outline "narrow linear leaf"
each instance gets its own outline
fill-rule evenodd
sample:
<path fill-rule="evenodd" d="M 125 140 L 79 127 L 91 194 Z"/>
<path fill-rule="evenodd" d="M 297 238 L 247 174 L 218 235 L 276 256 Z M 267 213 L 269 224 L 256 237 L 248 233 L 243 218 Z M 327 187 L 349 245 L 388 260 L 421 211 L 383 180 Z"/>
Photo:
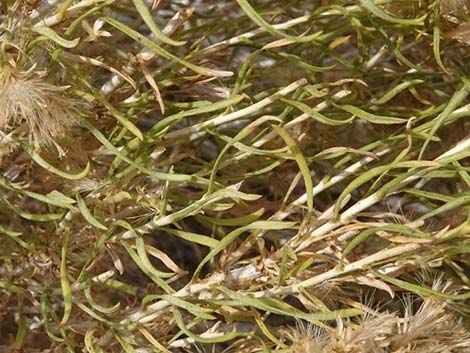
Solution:
<path fill-rule="evenodd" d="M 142 301 L 142 306 L 146 307 L 145 306 L 152 301 L 156 299 L 164 300 L 173 305 L 186 310 L 191 313 L 195 316 L 199 318 L 211 320 L 216 318 L 211 314 L 214 310 L 208 308 L 204 308 L 189 302 L 180 298 L 176 296 L 166 295 L 147 295 Z"/>
<path fill-rule="evenodd" d="M 185 323 L 182 315 L 177 307 L 173 305 L 173 315 L 176 322 L 178 326 L 185 334 L 193 339 L 197 342 L 206 343 L 212 343 L 225 342 L 233 339 L 237 337 L 238 333 L 235 331 L 230 332 L 221 334 L 214 337 L 206 338 L 195 334 L 191 332 Z"/>
<path fill-rule="evenodd" d="M 395 17 L 390 15 L 380 8 L 374 4 L 374 0 L 359 0 L 360 4 L 369 11 L 376 16 L 388 22 L 395 23 L 403 25 L 423 25 L 424 21 L 428 15 L 425 15 L 419 18 L 413 19 L 404 19 Z"/>
<path fill-rule="evenodd" d="M 91 287 L 87 287 L 84 291 L 87 301 L 93 309 L 104 314 L 111 314 L 117 311 L 120 307 L 120 302 L 116 303 L 116 304 L 110 307 L 106 307 L 99 304 L 95 301 L 92 295 L 91 291 Z"/>
<path fill-rule="evenodd" d="M 43 222 L 54 221 L 59 220 L 63 218 L 63 213 L 54 213 L 34 214 L 30 213 L 23 210 L 15 205 L 11 203 L 5 198 L 3 198 L 0 194 L 0 200 L 3 202 L 11 209 L 20 216 L 25 219 L 32 221 L 39 222 Z"/>
<path fill-rule="evenodd" d="M 164 43 L 175 46 L 180 46 L 185 44 L 185 41 L 177 41 L 172 39 L 168 37 L 159 29 L 154 20 L 151 13 L 146 5 L 143 0 L 133 0 L 134 5 L 136 8 L 139 14 L 152 32 L 157 39 Z"/>
<path fill-rule="evenodd" d="M 418 160 L 422 158 L 427 147 L 431 140 L 431 137 L 434 136 L 437 131 L 442 125 L 444 122 L 453 112 L 466 98 L 470 91 L 470 80 L 466 79 L 463 79 L 464 82 L 462 87 L 457 91 L 454 94 L 443 111 L 435 118 L 431 130 L 422 147 L 419 155 Z"/>
<path fill-rule="evenodd" d="M 157 135 L 166 128 L 170 127 L 173 124 L 178 122 L 183 118 L 197 115 L 211 113 L 220 110 L 225 109 L 229 107 L 237 104 L 247 97 L 244 95 L 235 95 L 228 99 L 202 105 L 202 106 L 187 110 L 183 110 L 176 114 L 167 117 L 156 123 L 150 130 L 147 134 L 149 136 L 155 136 Z"/>
<path fill-rule="evenodd" d="M 29 151 L 30 155 L 33 160 L 39 165 L 45 169 L 52 173 L 60 176 L 66 179 L 73 180 L 78 180 L 82 179 L 88 175 L 90 168 L 90 164 L 88 161 L 84 170 L 81 172 L 77 174 L 73 174 L 65 172 L 53 166 L 42 158 L 41 156 L 34 151 Z"/>
<path fill-rule="evenodd" d="M 12 284 L 0 279 L 0 288 L 12 293 L 16 293 L 18 294 L 23 293 L 24 289 L 16 285 Z"/>
<path fill-rule="evenodd" d="M 202 184 L 206 184 L 208 182 L 204 179 L 199 177 L 188 175 L 172 173 L 167 173 L 157 172 L 149 169 L 137 163 L 128 157 L 114 146 L 90 121 L 84 120 L 83 124 L 100 142 L 114 154 L 118 157 L 124 161 L 128 163 L 137 169 L 150 176 L 158 179 L 174 181 L 191 181 L 198 182 Z"/>
<path fill-rule="evenodd" d="M 338 105 L 339 108 L 359 118 L 370 122 L 376 124 L 382 124 L 386 125 L 393 124 L 405 124 L 408 119 L 385 116 L 378 115 L 367 112 L 357 107 L 350 105 Z"/>
<path fill-rule="evenodd" d="M 466 300 L 470 298 L 470 291 L 460 294 L 449 294 L 428 288 L 424 286 L 411 283 L 400 279 L 385 275 L 378 271 L 371 270 L 375 275 L 385 281 L 398 287 L 417 294 L 423 297 L 427 297 L 432 296 L 453 300 Z"/>
<path fill-rule="evenodd" d="M 207 263 L 236 239 L 247 230 L 271 230 L 292 229 L 296 223 L 292 222 L 286 222 L 264 221 L 257 221 L 247 226 L 236 229 L 231 232 L 224 237 L 204 258 L 199 264 L 194 273 L 191 282 L 194 282 L 197 278 L 200 272 L 206 263 Z"/>
<path fill-rule="evenodd" d="M 337 120 L 329 118 L 302 102 L 283 98 L 280 100 L 298 109 L 307 114 L 312 118 L 317 121 L 323 124 L 333 126 L 339 126 L 351 123 L 355 117 L 353 116 L 345 120 Z"/>
<path fill-rule="evenodd" d="M 58 327 L 63 327 L 69 319 L 71 314 L 73 304 L 72 293 L 70 283 L 68 277 L 67 264 L 67 260 L 69 232 L 67 231 L 63 233 L 61 253 L 60 272 L 60 280 L 63 298 L 64 300 L 64 311 L 62 319 Z"/>
<path fill-rule="evenodd" d="M 313 195 L 313 183 L 311 177 L 310 170 L 307 162 L 304 156 L 300 150 L 297 144 L 294 140 L 283 128 L 279 126 L 273 125 L 274 130 L 280 135 L 287 145 L 296 160 L 304 180 L 305 187 L 307 195 L 307 203 L 309 213 L 313 210 L 313 202 L 314 204 Z"/>
<path fill-rule="evenodd" d="M 91 328 L 90 330 L 89 328 L 85 334 L 84 339 L 85 348 L 88 352 L 89 353 L 96 353 L 96 351 L 94 347 L 93 338 L 94 333 L 96 332 L 96 328 Z"/>
<path fill-rule="evenodd" d="M 199 74 L 204 75 L 220 77 L 232 76 L 234 72 L 228 71 L 220 71 L 201 67 L 191 63 L 181 58 L 170 53 L 138 32 L 118 21 L 114 19 L 109 17 L 105 17 L 104 20 L 114 27 L 122 32 L 131 38 L 145 46 L 164 58 L 178 63 L 186 67 Z"/>
<path fill-rule="evenodd" d="M 101 223 L 92 215 L 85 202 L 80 196 L 78 193 L 76 196 L 78 204 L 78 207 L 82 215 L 88 223 L 99 229 L 105 230 L 109 229 L 106 226 Z"/>
<path fill-rule="evenodd" d="M 45 26 L 40 26 L 42 27 L 35 27 L 31 28 L 34 32 L 38 33 L 46 37 L 62 47 L 70 49 L 75 47 L 79 44 L 80 38 L 77 38 L 73 40 L 67 40 L 59 36 L 54 30 L 50 28 Z"/>
<path fill-rule="evenodd" d="M 134 124 L 124 115 L 115 108 L 114 107 L 99 90 L 95 89 L 85 78 L 81 77 L 81 82 L 92 92 L 93 96 L 97 99 L 108 109 L 109 113 L 113 116 L 127 129 L 135 136 L 141 141 L 143 140 L 143 135 L 139 128 Z M 82 76 L 78 73 L 77 71 L 77 75 Z"/>
<path fill-rule="evenodd" d="M 256 12 L 256 11 L 250 4 L 247 0 L 236 0 L 239 5 L 243 10 L 248 17 L 256 24 L 268 32 L 273 34 L 295 42 L 309 42 L 313 41 L 318 38 L 321 34 L 321 32 L 306 36 L 295 36 L 289 35 L 283 32 L 278 30 L 264 20 L 261 15 Z"/>
<path fill-rule="evenodd" d="M 441 31 L 440 20 L 440 15 L 438 11 L 436 11 L 436 13 L 434 17 L 433 40 L 433 51 L 436 62 L 439 66 L 439 67 L 443 69 L 444 72 L 448 72 L 443 63 L 440 52 L 440 35 Z"/>
<path fill-rule="evenodd" d="M 215 179 L 218 168 L 224 156 L 230 148 L 249 135 L 255 128 L 257 126 L 261 124 L 266 121 L 275 120 L 279 121 L 279 119 L 275 117 L 267 116 L 263 116 L 252 123 L 243 128 L 235 137 L 230 139 L 221 151 L 218 156 L 214 163 L 210 177 L 209 185 L 207 191 L 208 194 L 212 192 L 214 188 L 215 184 Z"/>
<path fill-rule="evenodd" d="M 399 93 L 403 91 L 408 88 L 424 82 L 424 81 L 420 79 L 415 79 L 417 80 L 412 80 L 403 82 L 394 87 L 388 92 L 378 99 L 373 102 L 376 105 L 381 105 L 386 103 L 396 96 Z"/>
<path fill-rule="evenodd" d="M 259 210 L 244 216 L 233 218 L 227 219 L 215 218 L 202 215 L 198 215 L 197 218 L 201 218 L 209 223 L 216 225 L 227 226 L 235 226 L 242 225 L 253 222 L 260 218 L 264 213 L 265 209 L 261 208 Z"/>
<path fill-rule="evenodd" d="M 210 237 L 194 233 L 179 230 L 166 227 L 161 227 L 160 229 L 165 232 L 172 234 L 178 237 L 191 242 L 212 248 L 215 248 L 219 243 L 219 241 Z"/>

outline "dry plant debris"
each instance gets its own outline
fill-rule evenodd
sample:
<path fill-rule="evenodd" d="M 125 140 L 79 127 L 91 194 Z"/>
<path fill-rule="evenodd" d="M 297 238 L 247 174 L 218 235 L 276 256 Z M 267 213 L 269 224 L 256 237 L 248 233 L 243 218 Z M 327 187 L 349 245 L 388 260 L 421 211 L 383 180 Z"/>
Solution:
<path fill-rule="evenodd" d="M 150 0 L 3 0 L 0 15 L 0 352 L 71 352 L 358 353 L 470 353 L 470 173 L 470 69 L 470 3 L 464 0 Z"/>

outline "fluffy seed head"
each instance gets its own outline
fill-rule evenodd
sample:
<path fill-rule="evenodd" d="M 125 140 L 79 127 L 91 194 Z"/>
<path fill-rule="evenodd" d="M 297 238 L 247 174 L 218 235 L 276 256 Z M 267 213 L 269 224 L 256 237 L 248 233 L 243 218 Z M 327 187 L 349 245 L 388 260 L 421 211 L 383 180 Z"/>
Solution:
<path fill-rule="evenodd" d="M 28 134 L 30 142 L 37 148 L 43 145 L 57 145 L 54 138 L 63 137 L 70 128 L 78 124 L 78 114 L 75 109 L 73 100 L 60 94 L 66 88 L 53 85 L 30 73 L 20 73 L 9 65 L 5 65 L 1 70 L 0 75 L 0 129 L 10 129 L 15 125 L 25 122 L 28 129 Z"/>

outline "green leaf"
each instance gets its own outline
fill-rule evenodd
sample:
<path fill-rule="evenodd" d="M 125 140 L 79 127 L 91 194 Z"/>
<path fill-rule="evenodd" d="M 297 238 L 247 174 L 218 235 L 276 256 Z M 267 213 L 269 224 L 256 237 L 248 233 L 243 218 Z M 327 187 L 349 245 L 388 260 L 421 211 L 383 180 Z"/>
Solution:
<path fill-rule="evenodd" d="M 163 119 L 154 125 L 150 130 L 147 135 L 150 136 L 156 136 L 160 133 L 165 129 L 178 122 L 183 118 L 197 115 L 210 113 L 224 109 L 232 106 L 237 104 L 247 97 L 244 95 L 236 95 L 230 98 L 212 103 L 207 103 L 201 106 L 198 106 L 192 109 L 187 110 L 183 110 L 173 115 L 167 117 Z"/>
<path fill-rule="evenodd" d="M 309 213 L 312 212 L 314 200 L 313 199 L 313 183 L 311 177 L 310 170 L 307 161 L 294 140 L 283 128 L 279 126 L 273 125 L 274 130 L 280 135 L 285 142 L 289 148 L 297 163 L 301 172 L 304 181 L 307 197 L 307 204 Z"/>
<path fill-rule="evenodd" d="M 394 87 L 380 98 L 374 101 L 374 105 L 381 105 L 386 103 L 396 96 L 399 93 L 412 86 L 423 83 L 424 81 L 420 79 L 416 79 L 414 80 L 406 81 L 401 83 Z"/>
<path fill-rule="evenodd" d="M 249 135 L 254 130 L 256 126 L 266 121 L 273 120 L 277 120 L 279 119 L 268 117 L 263 117 L 259 119 L 243 128 L 234 138 L 230 138 L 227 143 L 221 151 L 218 156 L 214 163 L 210 177 L 209 185 L 207 191 L 208 195 L 212 192 L 215 186 L 215 180 L 218 168 L 223 158 L 228 151 L 233 145 L 237 145 L 237 148 L 240 144 L 239 141 L 240 141 Z"/>
<path fill-rule="evenodd" d="M 234 331 L 213 337 L 209 338 L 205 338 L 195 334 L 190 331 L 186 325 L 182 316 L 179 310 L 175 305 L 172 308 L 174 318 L 178 326 L 187 336 L 193 338 L 196 342 L 207 343 L 213 343 L 224 342 L 232 340 L 238 336 L 238 332 Z"/>
<path fill-rule="evenodd" d="M 427 147 L 431 140 L 431 136 L 434 136 L 437 131 L 442 125 L 444 122 L 453 112 L 466 98 L 470 91 L 470 80 L 464 78 L 463 81 L 464 81 L 463 85 L 459 90 L 455 92 L 453 96 L 447 104 L 445 108 L 435 119 L 428 137 L 426 139 L 420 151 L 418 159 L 422 159 L 422 158 Z"/>
<path fill-rule="evenodd" d="M 84 339 L 85 348 L 88 352 L 89 353 L 97 353 L 95 349 L 94 348 L 93 341 L 93 337 L 94 333 L 98 330 L 95 328 L 89 328 L 85 334 Z"/>
<path fill-rule="evenodd" d="M 7 235 L 11 237 L 17 237 L 22 235 L 24 233 L 20 232 L 17 232 L 11 231 L 4 227 L 5 226 L 0 225 L 0 234 L 3 234 Z"/>
<path fill-rule="evenodd" d="M 244 216 L 233 218 L 225 219 L 210 217 L 202 215 L 198 215 L 197 218 L 200 218 L 205 221 L 209 223 L 214 225 L 229 226 L 235 226 L 242 225 L 253 222 L 260 218 L 264 213 L 265 209 L 261 208 L 259 210 Z"/>
<path fill-rule="evenodd" d="M 88 223 L 99 229 L 105 230 L 109 229 L 107 227 L 94 218 L 87 206 L 85 202 L 80 196 L 78 193 L 76 196 L 78 204 L 78 207 L 82 215 Z"/>
<path fill-rule="evenodd" d="M 470 195 L 463 195 L 447 201 L 446 202 L 446 203 L 439 207 L 427 213 L 419 218 L 419 220 L 425 220 L 436 216 L 442 213 L 447 212 L 463 205 L 470 204 Z"/>
<path fill-rule="evenodd" d="M 75 200 L 68 197 L 62 193 L 56 190 L 51 191 L 46 195 L 40 194 L 20 188 L 8 183 L 5 179 L 0 179 L 0 186 L 19 194 L 29 197 L 38 201 L 43 202 L 52 206 L 56 206 L 62 208 L 73 209 L 72 204 L 76 202 Z"/>
<path fill-rule="evenodd" d="M 51 305 L 48 303 L 47 298 L 47 292 L 43 290 L 41 297 L 41 302 L 40 300 L 41 308 L 41 313 L 44 324 L 44 326 L 46 333 L 50 339 L 54 342 L 58 342 L 60 343 L 64 341 L 64 338 L 61 337 L 56 336 L 52 331 L 49 321 L 48 317 L 49 317 L 48 313 L 52 311 Z M 64 337 L 63 332 L 63 330 L 61 330 L 62 336 Z"/>
<path fill-rule="evenodd" d="M 77 174 L 71 174 L 63 171 L 53 166 L 42 158 L 41 156 L 34 151 L 30 151 L 29 153 L 32 159 L 39 165 L 50 172 L 57 175 L 69 180 L 79 180 L 84 178 L 88 175 L 90 168 L 90 164 L 88 161 L 84 170 L 81 172 Z"/>
<path fill-rule="evenodd" d="M 143 135 L 139 128 L 133 124 L 130 120 L 115 108 L 114 107 L 99 90 L 95 89 L 92 84 L 87 81 L 80 73 L 75 70 L 75 71 L 80 78 L 80 81 L 92 92 L 93 96 L 105 106 L 109 112 L 113 116 L 128 130 L 141 141 L 143 140 Z"/>
<path fill-rule="evenodd" d="M 158 27 L 153 19 L 152 15 L 147 6 L 143 0 L 132 0 L 139 14 L 157 39 L 164 43 L 175 46 L 180 46 L 185 44 L 185 41 L 177 41 L 170 38 L 165 35 Z"/>
<path fill-rule="evenodd" d="M 427 297 L 434 296 L 440 298 L 448 299 L 453 300 L 465 300 L 470 299 L 470 291 L 460 294 L 448 294 L 444 292 L 440 292 L 426 287 L 408 282 L 400 279 L 385 275 L 377 271 L 372 270 L 373 274 L 381 279 L 398 287 L 406 290 L 410 292 L 415 293 L 423 297 Z"/>
<path fill-rule="evenodd" d="M 421 237 L 425 237 L 425 233 L 417 229 L 411 228 L 405 225 L 397 224 L 386 224 L 379 227 L 374 227 L 368 228 L 362 231 L 357 235 L 348 243 L 346 247 L 342 253 L 341 260 L 343 262 L 347 255 L 355 248 L 361 243 L 365 241 L 372 235 L 380 231 L 387 231 L 404 234 L 412 236 Z"/>
<path fill-rule="evenodd" d="M 158 299 L 164 300 L 173 305 L 186 310 L 198 318 L 212 320 L 216 318 L 211 314 L 214 310 L 206 308 L 201 307 L 190 302 L 182 299 L 176 296 L 168 295 L 147 295 L 142 301 L 142 306 L 145 307 L 151 301 Z"/>
<path fill-rule="evenodd" d="M 434 18 L 433 37 L 433 51 L 436 62 L 443 70 L 444 72 L 448 72 L 444 65 L 440 54 L 440 34 L 441 30 L 440 23 L 440 14 L 438 9 L 437 11 L 436 9 Z"/>
<path fill-rule="evenodd" d="M 351 118 L 344 120 L 337 120 L 329 118 L 320 113 L 306 104 L 298 101 L 283 98 L 280 100 L 298 109 L 307 114 L 312 118 L 317 121 L 323 124 L 333 126 L 339 126 L 351 123 L 355 118 L 353 115 Z"/>
<path fill-rule="evenodd" d="M 101 283 L 103 284 L 110 288 L 135 296 L 136 294 L 136 289 L 132 286 L 117 280 L 111 278 Z"/>
<path fill-rule="evenodd" d="M 152 50 L 156 53 L 164 58 L 178 63 L 186 67 L 199 74 L 204 75 L 220 77 L 232 76 L 234 72 L 226 71 L 220 71 L 201 67 L 193 64 L 181 58 L 170 53 L 159 46 L 138 32 L 118 21 L 112 18 L 108 17 L 102 18 L 111 25 L 125 34 L 134 40 L 140 43 L 146 47 Z"/>
<path fill-rule="evenodd" d="M 158 179 L 174 181 L 190 181 L 199 182 L 204 184 L 208 182 L 205 179 L 195 176 L 181 174 L 169 173 L 163 173 L 154 171 L 147 168 L 137 163 L 129 158 L 115 147 L 95 126 L 88 121 L 84 120 L 83 124 L 98 140 L 114 154 L 118 157 L 124 161 L 128 163 L 137 169 L 150 176 Z"/>
<path fill-rule="evenodd" d="M 24 289 L 16 285 L 9 283 L 6 281 L 0 279 L 0 288 L 12 293 L 20 294 L 23 293 Z"/>
<path fill-rule="evenodd" d="M 59 326 L 62 327 L 66 324 L 70 317 L 72 309 L 73 304 L 72 293 L 70 283 L 68 278 L 67 263 L 68 243 L 69 235 L 69 231 L 65 231 L 62 236 L 61 258 L 60 267 L 60 280 L 63 298 L 64 308 L 63 316 Z"/>
<path fill-rule="evenodd" d="M 417 168 L 434 167 L 438 167 L 441 165 L 435 162 L 429 161 L 416 161 L 408 161 L 398 162 L 391 164 L 377 167 L 366 171 L 361 174 L 348 184 L 349 185 L 345 188 L 337 199 L 335 206 L 334 213 L 335 211 L 335 217 L 337 216 L 341 207 L 343 201 L 352 191 L 357 189 L 365 183 L 370 181 L 377 176 L 390 171 L 394 169 L 405 168 Z"/>
<path fill-rule="evenodd" d="M 219 241 L 210 237 L 194 233 L 179 230 L 166 227 L 161 227 L 160 229 L 165 232 L 172 234 L 178 237 L 186 240 L 192 243 L 194 243 L 198 244 L 212 248 L 215 248 L 219 243 Z"/>
<path fill-rule="evenodd" d="M 208 262 L 246 231 L 249 230 L 271 230 L 292 229 L 296 223 L 292 222 L 261 221 L 257 221 L 247 226 L 236 229 L 228 234 L 221 240 L 219 242 L 216 247 L 212 248 L 211 250 L 204 258 L 199 264 L 194 272 L 191 282 L 194 282 L 197 278 L 204 265 Z"/>
<path fill-rule="evenodd" d="M 92 308 L 99 312 L 106 314 L 111 314 L 117 311 L 120 307 L 120 302 L 119 302 L 114 305 L 110 307 L 106 307 L 101 305 L 97 303 L 96 302 L 93 297 L 91 291 L 91 287 L 87 287 L 84 291 L 86 300 L 90 305 Z"/>
<path fill-rule="evenodd" d="M 19 296 L 18 301 L 18 307 L 16 313 L 17 317 L 15 321 L 16 321 L 17 326 L 18 326 L 14 344 L 13 346 L 15 351 L 22 351 L 22 347 L 23 347 L 26 335 L 28 331 L 25 314 L 24 309 L 24 301 L 23 296 Z"/>
<path fill-rule="evenodd" d="M 85 313 L 91 317 L 99 322 L 101 322 L 108 326 L 112 328 L 117 328 L 123 326 L 118 323 L 113 323 L 115 322 L 106 319 L 102 316 L 98 314 L 94 311 L 86 306 L 86 305 L 79 301 L 76 301 L 76 306 L 82 310 Z"/>
<path fill-rule="evenodd" d="M 359 315 L 363 312 L 358 309 L 345 309 L 326 312 L 306 313 L 288 304 L 281 299 L 269 297 L 255 297 L 247 293 L 238 293 L 225 287 L 219 287 L 218 289 L 228 297 L 232 299 L 231 306 L 242 306 L 252 307 L 275 314 L 309 321 L 315 323 L 319 323 L 319 321 L 327 321 L 334 320 L 338 318 L 344 318 Z"/>
<path fill-rule="evenodd" d="M 27 242 L 24 241 L 19 237 L 24 234 L 20 232 L 15 232 L 8 229 L 1 225 L 0 226 L 0 235 L 4 234 L 24 248 L 28 250 L 32 250 L 34 248 L 34 244 Z"/>
<path fill-rule="evenodd" d="M 311 42 L 317 39 L 322 33 L 320 32 L 311 35 L 305 36 L 295 36 L 289 35 L 283 32 L 278 30 L 274 27 L 266 22 L 261 15 L 256 12 L 256 11 L 250 4 L 247 0 L 236 0 L 239 5 L 243 10 L 248 17 L 256 24 L 268 32 L 275 35 L 291 40 L 295 42 L 300 42 L 304 43 L 307 42 Z"/>
<path fill-rule="evenodd" d="M 123 246 L 131 257 L 135 264 L 155 283 L 167 293 L 174 293 L 174 290 L 160 277 L 169 277 L 165 274 L 160 271 L 156 270 L 150 262 L 144 250 L 142 250 L 142 244 L 138 242 L 137 244 L 138 252 L 137 254 L 126 242 L 122 242 Z M 140 237 L 136 239 L 141 239 Z"/>
<path fill-rule="evenodd" d="M 45 222 L 59 220 L 63 218 L 63 214 L 52 213 L 42 214 L 34 214 L 24 211 L 15 205 L 11 203 L 5 198 L 3 198 L 0 194 L 0 200 L 4 202 L 7 206 L 20 216 L 25 219 L 32 221 L 39 222 Z"/>
<path fill-rule="evenodd" d="M 116 332 L 115 331 L 114 335 L 126 353 L 137 353 L 137 352 L 131 344 L 129 343 Z"/>
<path fill-rule="evenodd" d="M 350 105 L 336 105 L 341 109 L 349 113 L 362 119 L 370 122 L 376 124 L 382 124 L 386 125 L 391 124 L 405 124 L 407 121 L 407 119 L 378 115 L 367 112 L 357 107 Z"/>
<path fill-rule="evenodd" d="M 59 36 L 55 31 L 50 28 L 45 26 L 40 26 L 42 27 L 32 27 L 31 29 L 35 32 L 40 34 L 46 37 L 62 47 L 70 49 L 75 47 L 79 44 L 80 38 L 77 38 L 73 40 L 67 40 Z"/>
<path fill-rule="evenodd" d="M 360 4 L 369 11 L 376 16 L 388 22 L 404 25 L 423 25 L 425 20 L 428 15 L 426 14 L 419 18 L 413 19 L 404 19 L 395 17 L 388 14 L 377 6 L 375 5 L 373 0 L 359 0 Z"/>

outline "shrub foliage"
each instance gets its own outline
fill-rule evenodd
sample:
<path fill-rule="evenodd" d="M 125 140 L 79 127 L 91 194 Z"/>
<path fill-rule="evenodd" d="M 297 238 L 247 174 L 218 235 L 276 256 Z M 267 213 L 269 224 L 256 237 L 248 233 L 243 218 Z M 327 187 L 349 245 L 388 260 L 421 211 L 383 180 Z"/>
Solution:
<path fill-rule="evenodd" d="M 460 0 L 213 0 L 3 0 L 0 18 L 0 352 L 161 352 L 422 353 L 437 352 L 464 353 L 470 351 L 469 302 L 470 105 L 468 1 Z"/>

